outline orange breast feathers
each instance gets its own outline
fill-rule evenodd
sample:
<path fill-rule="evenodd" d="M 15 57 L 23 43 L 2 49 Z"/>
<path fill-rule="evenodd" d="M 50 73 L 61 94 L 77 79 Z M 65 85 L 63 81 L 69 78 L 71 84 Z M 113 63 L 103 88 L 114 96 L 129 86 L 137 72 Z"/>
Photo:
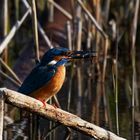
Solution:
<path fill-rule="evenodd" d="M 48 83 L 36 91 L 31 94 L 31 97 L 33 97 L 41 101 L 46 101 L 46 102 L 60 90 L 63 84 L 65 79 L 65 75 L 66 71 L 64 66 L 59 66 L 59 68 L 58 66 L 55 74 Z"/>

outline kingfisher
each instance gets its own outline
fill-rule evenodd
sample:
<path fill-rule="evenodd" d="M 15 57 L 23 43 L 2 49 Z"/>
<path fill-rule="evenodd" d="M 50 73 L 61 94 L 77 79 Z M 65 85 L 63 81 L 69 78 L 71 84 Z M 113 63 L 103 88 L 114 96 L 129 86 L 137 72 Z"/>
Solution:
<path fill-rule="evenodd" d="M 71 51 L 66 48 L 51 48 L 53 49 L 49 49 L 44 55 L 41 60 L 30 73 L 27 77 L 23 82 L 21 86 L 18 91 L 20 91 L 19 92 L 37 99 L 38 100 L 40 100 L 43 104 L 47 102 L 51 97 L 58 93 L 61 88 L 63 84 L 65 79 L 66 71 L 65 64 L 70 61 L 74 59 L 84 58 L 88 58 L 94 56 L 95 56 L 95 52 L 90 53 L 87 51 Z"/>

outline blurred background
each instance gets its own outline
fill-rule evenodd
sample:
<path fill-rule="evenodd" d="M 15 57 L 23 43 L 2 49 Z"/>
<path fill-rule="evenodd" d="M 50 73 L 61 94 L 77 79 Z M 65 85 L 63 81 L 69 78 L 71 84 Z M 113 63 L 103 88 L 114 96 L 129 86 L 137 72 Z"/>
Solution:
<path fill-rule="evenodd" d="M 140 36 L 140 19 L 139 0 L 105 0 L 107 1 L 99 0 L 42 0 L 38 1 L 32 0 L 1 0 L 0 9 L 0 85 L 14 90 L 18 89 L 23 81 L 46 51 L 50 48 L 55 47 L 65 47 L 71 50 L 89 50 L 98 52 L 96 59 L 78 60 L 67 66 L 67 74 L 64 85 L 61 90 L 57 95 L 58 100 L 61 107 L 63 109 L 77 115 L 86 120 L 97 125 L 113 132 L 129 140 L 140 140 L 140 134 L 140 66 L 140 40 L 138 36 Z M 63 140 L 67 139 L 74 140 L 87 140 L 94 139 L 73 130 L 70 133 L 68 128 L 43 118 L 37 118 L 38 124 L 34 131 L 28 130 L 29 126 L 30 125 L 23 122 L 19 124 L 15 123 L 20 119 L 19 110 L 18 108 L 5 104 L 5 112 L 4 133 L 3 140 L 20 139 L 56 140 Z M 50 104 L 55 102 L 52 98 Z"/>

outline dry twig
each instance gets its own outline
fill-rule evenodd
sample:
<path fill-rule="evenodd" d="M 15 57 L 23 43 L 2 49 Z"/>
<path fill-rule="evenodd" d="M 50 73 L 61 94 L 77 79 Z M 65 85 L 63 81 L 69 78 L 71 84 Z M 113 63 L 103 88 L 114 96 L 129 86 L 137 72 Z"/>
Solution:
<path fill-rule="evenodd" d="M 16 23 L 12 28 L 10 32 L 6 37 L 2 43 L 0 45 L 0 55 L 2 53 L 4 49 L 6 49 L 7 46 L 11 40 L 14 36 L 15 34 L 22 24 L 27 17 L 30 12 L 30 9 L 28 9 L 21 19 L 22 20 L 18 20 Z"/>
<path fill-rule="evenodd" d="M 56 8 L 63 13 L 64 17 L 65 16 L 70 20 L 72 20 L 72 15 L 69 13 L 59 5 L 54 1 L 52 0 L 48 0 L 48 2 L 49 2 Z"/>

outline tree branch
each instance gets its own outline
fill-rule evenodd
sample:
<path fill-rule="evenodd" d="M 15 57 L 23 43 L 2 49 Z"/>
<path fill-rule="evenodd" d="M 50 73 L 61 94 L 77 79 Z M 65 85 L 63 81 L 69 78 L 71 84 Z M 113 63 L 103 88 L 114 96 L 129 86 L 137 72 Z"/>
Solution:
<path fill-rule="evenodd" d="M 4 113 L 4 99 L 3 94 L 0 93 L 0 140 L 2 140 L 3 132 L 3 127 Z"/>
<path fill-rule="evenodd" d="M 116 135 L 111 132 L 97 126 L 86 121 L 75 115 L 58 108 L 55 108 L 47 103 L 46 108 L 42 107 L 43 106 L 42 102 L 30 97 L 11 90 L 5 88 L 1 88 L 0 91 L 0 95 L 3 94 L 5 101 L 8 103 L 18 107 L 21 108 L 25 109 L 36 114 L 60 123 L 64 125 L 72 128 L 85 134 L 95 138 L 97 139 L 104 140 L 125 140 L 125 139 L 120 137 Z"/>

